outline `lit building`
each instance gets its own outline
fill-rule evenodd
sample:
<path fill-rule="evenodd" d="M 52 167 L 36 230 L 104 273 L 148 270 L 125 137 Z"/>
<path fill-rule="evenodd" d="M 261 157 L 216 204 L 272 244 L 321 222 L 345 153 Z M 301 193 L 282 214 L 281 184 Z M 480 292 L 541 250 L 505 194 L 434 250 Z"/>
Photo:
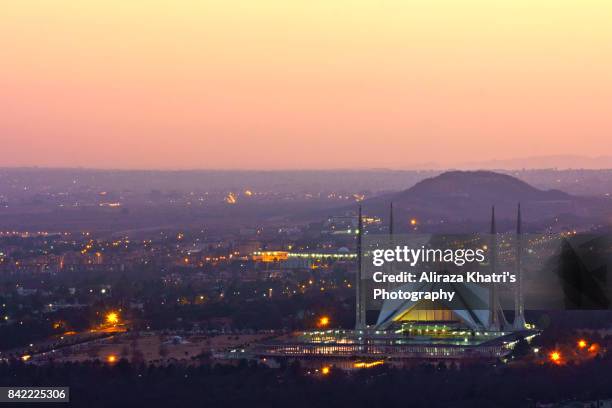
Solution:
<path fill-rule="evenodd" d="M 516 319 L 512 324 L 507 321 L 500 305 L 495 284 L 488 288 L 477 285 L 466 284 L 452 288 L 463 300 L 453 306 L 427 301 L 384 301 L 375 323 L 369 325 L 366 319 L 366 307 L 362 277 L 362 241 L 363 219 L 359 207 L 357 232 L 357 274 L 355 282 L 356 298 L 356 324 L 354 330 L 324 330 L 296 333 L 290 336 L 245 348 L 216 353 L 216 358 L 229 359 L 249 358 L 267 362 L 282 360 L 299 360 L 303 363 L 312 365 L 333 364 L 340 368 L 353 369 L 368 368 L 384 364 L 404 366 L 426 362 L 438 363 L 443 362 L 497 361 L 509 355 L 514 345 L 522 338 L 529 340 L 539 332 L 526 328 L 520 274 L 520 238 L 517 247 L 517 274 L 519 278 L 515 296 Z M 491 220 L 492 253 L 496 253 L 496 238 L 495 215 L 493 208 Z M 393 212 L 391 207 L 389 233 L 393 236 Z M 519 206 L 517 226 L 517 235 L 521 235 Z M 495 269 L 496 260 L 494 255 L 490 262 Z M 475 307 L 472 301 L 487 307 Z M 429 284 L 408 284 L 407 286 L 424 285 Z M 428 290 L 422 286 L 418 290 Z"/>
<path fill-rule="evenodd" d="M 289 253 L 285 251 L 258 251 L 253 253 L 252 260 L 258 262 L 270 263 L 284 261 L 288 259 Z"/>
<path fill-rule="evenodd" d="M 275 262 L 286 261 L 290 259 L 299 259 L 320 260 L 324 259 L 339 260 L 348 260 L 357 258 L 357 254 L 346 251 L 341 248 L 339 251 L 335 252 L 328 251 L 306 252 L 271 251 L 259 251 L 253 252 L 252 259 L 253 261 L 262 262 Z"/>

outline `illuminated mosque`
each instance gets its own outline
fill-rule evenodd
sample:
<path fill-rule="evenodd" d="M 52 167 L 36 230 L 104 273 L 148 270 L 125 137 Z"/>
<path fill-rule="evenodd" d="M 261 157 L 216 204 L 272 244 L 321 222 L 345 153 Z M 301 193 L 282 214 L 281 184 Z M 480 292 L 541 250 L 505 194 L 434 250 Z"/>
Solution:
<path fill-rule="evenodd" d="M 377 330 L 387 330 L 393 327 L 414 327 L 420 324 L 432 323 L 446 327 L 458 327 L 480 332 L 520 331 L 526 328 L 526 324 L 524 316 L 524 303 L 522 289 L 521 263 L 522 240 L 520 203 L 517 216 L 516 252 L 515 256 L 517 284 L 515 290 L 515 318 L 512 324 L 507 321 L 499 302 L 496 284 L 488 287 L 472 283 L 455 284 L 451 283 L 407 283 L 399 289 L 411 292 L 432 291 L 438 288 L 447 291 L 451 290 L 457 294 L 457 303 L 451 304 L 444 300 L 437 300 L 435 306 L 432 301 L 387 300 L 381 306 L 377 321 L 373 327 Z M 363 287 L 357 287 L 356 329 L 364 329 L 368 327 L 365 321 L 365 299 Z M 491 248 L 490 273 L 495 273 L 497 248 L 496 236 L 495 211 L 493 207 L 491 219 Z M 393 211 L 391 206 L 390 224 L 389 228 L 391 238 L 393 235 Z M 357 278 L 358 286 L 363 280 L 361 276 Z M 364 269 L 360 265 L 359 272 Z M 360 241 L 357 246 L 362 246 Z M 360 247 L 358 253 L 362 252 Z"/>
<path fill-rule="evenodd" d="M 296 333 L 242 349 L 235 349 L 218 356 L 227 359 L 249 358 L 268 363 L 298 360 L 302 363 L 311 365 L 332 364 L 343 369 L 360 368 L 386 364 L 397 366 L 408 366 L 412 364 L 451 362 L 462 364 L 472 361 L 486 361 L 493 362 L 506 359 L 519 339 L 529 340 L 539 332 L 525 322 L 521 269 L 522 234 L 521 227 L 521 211 L 519 203 L 517 217 L 515 266 L 517 279 L 514 292 L 514 318 L 512 322 L 508 322 L 500 305 L 498 290 L 495 284 L 486 287 L 477 284 L 409 283 L 401 287 L 406 290 L 432 290 L 431 285 L 439 286 L 452 285 L 446 289 L 456 291 L 459 301 L 450 306 L 439 300 L 434 306 L 431 301 L 389 300 L 382 302 L 376 321 L 368 324 L 366 317 L 366 300 L 363 275 L 362 248 L 362 236 L 363 226 L 361 206 L 358 211 L 359 221 L 357 240 L 356 306 L 356 324 L 354 330 L 323 329 Z M 493 207 L 491 218 L 491 252 L 490 267 L 495 270 L 497 252 L 495 212 Z M 393 238 L 393 208 L 391 204 L 389 232 Z"/>

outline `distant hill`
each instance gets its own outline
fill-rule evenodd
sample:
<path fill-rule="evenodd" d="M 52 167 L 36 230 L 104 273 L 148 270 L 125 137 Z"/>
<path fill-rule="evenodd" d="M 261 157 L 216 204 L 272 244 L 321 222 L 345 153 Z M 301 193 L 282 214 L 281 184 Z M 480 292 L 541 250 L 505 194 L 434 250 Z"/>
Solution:
<path fill-rule="evenodd" d="M 407 225 L 407 220 L 413 217 L 418 218 L 420 223 L 431 225 L 447 222 L 467 222 L 486 223 L 490 218 L 491 206 L 495 206 L 498 220 L 511 220 L 515 218 L 517 205 L 520 201 L 523 207 L 525 218 L 531 220 L 550 218 L 560 214 L 577 214 L 588 208 L 590 200 L 574 196 L 558 190 L 544 190 L 538 189 L 512 176 L 489 171 L 450 171 L 421 181 L 410 188 L 401 192 L 373 198 L 363 203 L 365 211 L 384 216 L 388 214 L 389 203 L 393 202 L 397 217 L 402 225 Z"/>
<path fill-rule="evenodd" d="M 558 190 L 540 190 L 512 176 L 488 171 L 449 171 L 435 177 L 424 179 L 408 189 L 395 195 L 398 202 L 414 200 L 433 200 L 446 199 L 476 201 L 485 201 L 489 204 L 508 202 L 516 203 L 518 201 L 548 201 L 567 200 L 572 199 L 570 195 Z"/>

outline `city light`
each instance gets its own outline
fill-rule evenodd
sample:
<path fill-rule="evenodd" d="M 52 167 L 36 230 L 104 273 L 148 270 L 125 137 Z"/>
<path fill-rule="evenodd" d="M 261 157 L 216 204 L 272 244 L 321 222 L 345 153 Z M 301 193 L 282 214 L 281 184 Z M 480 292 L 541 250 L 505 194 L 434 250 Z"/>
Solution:
<path fill-rule="evenodd" d="M 557 351 L 554 351 L 550 353 L 549 357 L 552 362 L 556 364 L 559 364 L 561 361 L 561 353 Z"/>
<path fill-rule="evenodd" d="M 318 326 L 321 327 L 327 327 L 330 323 L 330 318 L 327 316 L 322 316 L 319 320 L 318 322 Z"/>
<path fill-rule="evenodd" d="M 112 363 L 111 364 L 116 362 L 117 361 L 117 357 L 115 355 L 111 354 L 112 355 L 108 355 L 106 360 L 107 360 L 108 363 Z"/>
<path fill-rule="evenodd" d="M 415 226 L 416 226 L 418 222 L 416 218 L 412 218 L 411 220 L 410 218 L 410 225 Z"/>
<path fill-rule="evenodd" d="M 588 351 L 592 353 L 596 353 L 599 352 L 600 347 L 599 346 L 597 343 L 593 343 L 588 349 Z"/>
<path fill-rule="evenodd" d="M 110 324 L 114 325 L 119 323 L 119 317 L 118 313 L 114 312 L 111 312 L 106 315 L 105 319 L 108 324 Z"/>
<path fill-rule="evenodd" d="M 584 340 L 582 339 L 578 341 L 578 348 L 583 349 L 587 347 L 587 342 Z"/>
<path fill-rule="evenodd" d="M 324 375 L 326 375 L 330 374 L 331 370 L 330 367 L 326 366 L 321 369 L 321 373 Z"/>
<path fill-rule="evenodd" d="M 355 368 L 370 368 L 385 364 L 383 360 L 376 360 L 378 361 L 366 362 L 355 362 L 353 366 Z"/>

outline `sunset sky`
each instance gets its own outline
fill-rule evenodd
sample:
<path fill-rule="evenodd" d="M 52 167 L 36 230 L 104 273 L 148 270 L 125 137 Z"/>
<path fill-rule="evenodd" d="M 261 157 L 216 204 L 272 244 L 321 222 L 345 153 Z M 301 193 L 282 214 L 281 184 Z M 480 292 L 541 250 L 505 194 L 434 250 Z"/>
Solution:
<path fill-rule="evenodd" d="M 606 0 L 194 0 L 23 0 L 3 2 L 0 10 L 0 166 L 42 166 L 124 168 L 407 168 L 429 162 L 449 164 L 472 161 L 559 154 L 612 155 L 612 1 Z"/>

